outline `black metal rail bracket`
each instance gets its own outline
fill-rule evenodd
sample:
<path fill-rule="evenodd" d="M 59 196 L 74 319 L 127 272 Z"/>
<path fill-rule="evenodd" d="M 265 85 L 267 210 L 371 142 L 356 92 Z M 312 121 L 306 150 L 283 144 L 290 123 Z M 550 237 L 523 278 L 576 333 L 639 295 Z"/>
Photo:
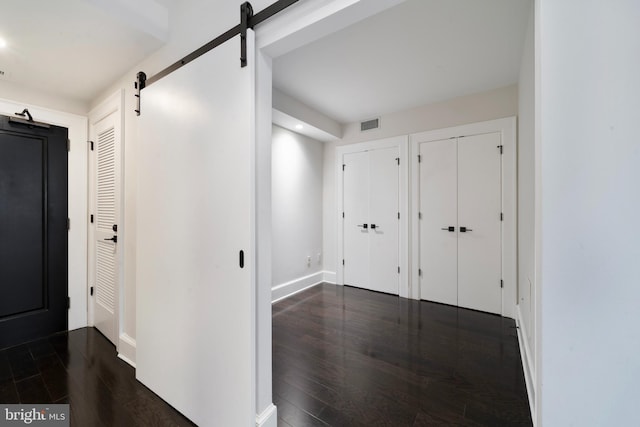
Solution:
<path fill-rule="evenodd" d="M 137 79 L 134 84 L 136 101 L 136 106 L 135 111 L 137 116 L 141 115 L 140 114 L 141 108 L 141 91 L 146 85 L 146 74 L 141 71 L 137 73 Z"/>
<path fill-rule="evenodd" d="M 253 16 L 253 8 L 249 2 L 246 2 L 241 5 L 241 22 L 240 26 L 241 48 L 241 54 L 240 59 L 241 63 L 241 67 L 247 67 L 247 43 L 246 38 L 247 34 L 247 30 L 249 27 L 249 21 Z"/>

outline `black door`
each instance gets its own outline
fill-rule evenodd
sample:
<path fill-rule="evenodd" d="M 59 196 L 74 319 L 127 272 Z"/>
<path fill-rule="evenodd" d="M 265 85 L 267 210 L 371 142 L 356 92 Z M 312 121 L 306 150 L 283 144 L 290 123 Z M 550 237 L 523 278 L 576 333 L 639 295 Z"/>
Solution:
<path fill-rule="evenodd" d="M 68 203 L 67 179 L 68 169 L 67 146 L 68 132 L 66 128 L 54 126 L 43 128 L 12 122 L 5 116 L 0 116 L 0 349 L 67 329 L 68 263 L 67 209 Z"/>

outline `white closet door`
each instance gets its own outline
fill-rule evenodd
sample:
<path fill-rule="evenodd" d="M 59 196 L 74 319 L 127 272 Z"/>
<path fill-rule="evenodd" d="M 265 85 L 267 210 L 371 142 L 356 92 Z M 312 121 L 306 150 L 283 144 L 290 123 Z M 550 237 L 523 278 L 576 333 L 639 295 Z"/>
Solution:
<path fill-rule="evenodd" d="M 94 146 L 93 166 L 95 187 L 93 191 L 94 197 L 95 226 L 93 248 L 94 292 L 93 304 L 95 327 L 99 330 L 114 344 L 118 343 L 117 317 L 118 297 L 117 285 L 118 269 L 118 251 L 121 243 L 116 243 L 117 237 L 117 227 L 120 223 L 119 217 L 120 207 L 120 130 L 117 118 L 119 110 L 107 116 L 92 126 L 92 138 Z"/>
<path fill-rule="evenodd" d="M 343 206 L 344 218 L 343 222 L 344 250 L 344 284 L 354 286 L 368 288 L 370 274 L 369 253 L 369 161 L 368 152 L 344 154 L 343 161 Z"/>
<path fill-rule="evenodd" d="M 369 241 L 370 263 L 370 278 L 368 288 L 372 290 L 399 295 L 399 220 L 398 216 L 399 208 L 399 167 L 397 159 L 399 158 L 399 147 L 394 147 L 369 151 Z"/>
<path fill-rule="evenodd" d="M 137 379 L 197 424 L 205 426 L 247 426 L 255 424 L 254 385 L 255 358 L 253 269 L 252 218 L 254 187 L 252 168 L 254 154 L 254 80 L 254 33 L 248 30 L 248 67 L 240 68 L 240 36 L 235 37 L 144 89 L 141 95 L 140 138 L 137 156 L 137 218 L 136 257 Z M 244 269 L 239 266 L 240 250 L 244 251 Z"/>
<path fill-rule="evenodd" d="M 420 267 L 422 271 L 421 282 L 421 299 L 454 305 L 458 304 L 457 284 L 458 280 L 457 197 L 457 146 L 456 139 L 448 139 L 420 144 L 420 220 Z"/>
<path fill-rule="evenodd" d="M 459 226 L 458 253 L 458 306 L 499 314 L 501 313 L 501 222 L 500 218 L 501 206 L 501 163 L 499 146 L 502 142 L 498 133 L 459 137 L 458 148 L 458 222 Z M 462 227 L 466 227 L 468 231 L 462 233 Z"/>

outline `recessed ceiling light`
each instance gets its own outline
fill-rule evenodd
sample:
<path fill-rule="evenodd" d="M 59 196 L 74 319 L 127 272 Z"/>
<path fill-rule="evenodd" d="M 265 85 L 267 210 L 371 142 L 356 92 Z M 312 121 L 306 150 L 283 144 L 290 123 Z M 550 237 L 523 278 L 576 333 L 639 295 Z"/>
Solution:
<path fill-rule="evenodd" d="M 8 45 L 7 44 L 6 40 L 0 37 L 0 48 L 4 48 Z"/>
<path fill-rule="evenodd" d="M 303 129 L 303 125 L 302 124 L 298 124 L 294 127 L 298 130 L 302 130 Z"/>

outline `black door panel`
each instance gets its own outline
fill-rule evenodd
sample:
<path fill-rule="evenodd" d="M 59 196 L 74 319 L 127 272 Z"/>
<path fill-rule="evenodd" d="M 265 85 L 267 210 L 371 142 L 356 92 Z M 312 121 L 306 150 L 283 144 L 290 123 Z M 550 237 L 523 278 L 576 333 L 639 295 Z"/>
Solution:
<path fill-rule="evenodd" d="M 68 253 L 67 246 L 67 208 L 68 204 L 67 183 L 68 168 L 67 151 L 67 129 L 55 126 L 48 129 L 36 128 L 10 122 L 6 116 L 0 116 L 0 348 L 9 346 L 67 329 L 67 297 L 68 293 L 67 276 Z"/>

